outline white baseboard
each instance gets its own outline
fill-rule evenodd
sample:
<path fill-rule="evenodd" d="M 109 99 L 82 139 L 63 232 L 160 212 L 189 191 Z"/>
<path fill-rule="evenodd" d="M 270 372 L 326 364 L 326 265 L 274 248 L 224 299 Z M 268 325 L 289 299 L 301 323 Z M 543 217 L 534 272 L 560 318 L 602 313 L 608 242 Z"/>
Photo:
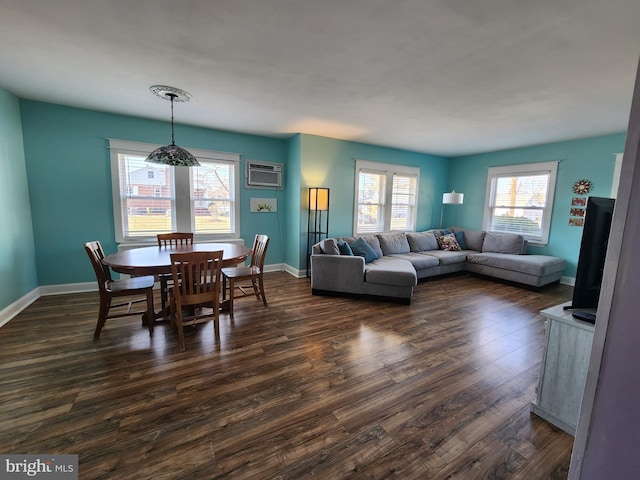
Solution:
<path fill-rule="evenodd" d="M 17 315 L 40 297 L 39 288 L 36 288 L 0 311 L 0 327 L 4 326 L 7 323 Z"/>
<path fill-rule="evenodd" d="M 572 277 L 562 276 L 559 283 L 572 286 L 575 286 L 575 277 Z"/>
<path fill-rule="evenodd" d="M 284 267 L 283 271 L 284 271 L 297 278 L 303 278 L 307 276 L 307 271 L 306 269 L 300 270 L 294 268 L 290 266 L 285 264 Z"/>
<path fill-rule="evenodd" d="M 98 287 L 97 282 L 85 282 L 81 283 L 65 284 L 41 286 L 39 290 L 41 296 L 46 296 L 63 294 L 78 293 L 98 291 Z"/>

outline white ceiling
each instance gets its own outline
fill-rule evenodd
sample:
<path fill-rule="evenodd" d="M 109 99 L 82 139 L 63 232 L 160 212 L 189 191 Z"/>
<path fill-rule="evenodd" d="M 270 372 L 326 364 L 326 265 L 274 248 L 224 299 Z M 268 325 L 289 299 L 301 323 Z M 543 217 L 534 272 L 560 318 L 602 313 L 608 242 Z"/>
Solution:
<path fill-rule="evenodd" d="M 626 131 L 640 45 L 640 0 L 0 0 L 0 86 L 23 98 L 168 121 L 169 103 L 149 93 L 149 85 L 160 84 L 182 88 L 193 95 L 192 102 L 175 104 L 176 122 L 219 129 L 276 136 L 300 132 L 450 156 Z"/>

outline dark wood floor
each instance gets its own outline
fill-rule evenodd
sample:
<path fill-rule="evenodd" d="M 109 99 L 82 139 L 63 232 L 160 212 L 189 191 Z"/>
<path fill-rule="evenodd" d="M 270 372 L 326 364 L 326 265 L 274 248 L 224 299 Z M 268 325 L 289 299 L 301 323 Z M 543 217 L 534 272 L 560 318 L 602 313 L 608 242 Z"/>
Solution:
<path fill-rule="evenodd" d="M 539 373 L 545 323 L 538 311 L 570 299 L 571 287 L 554 285 L 537 293 L 475 277 L 457 276 L 420 283 L 411 306 L 352 299 L 311 296 L 308 279 L 296 279 L 285 273 L 267 274 L 268 308 L 264 308 L 254 298 L 237 300 L 235 320 L 221 314 L 218 338 L 211 322 L 186 332 L 187 352 L 179 351 L 177 336 L 168 325 L 157 325 L 152 338 L 137 318 L 109 320 L 98 342 L 92 340 L 98 306 L 96 293 L 42 297 L 0 330 L 0 453 L 78 453 L 81 479 L 212 479 L 297 479 L 311 476 L 322 479 L 564 479 L 567 475 L 573 438 L 528 412 Z"/>

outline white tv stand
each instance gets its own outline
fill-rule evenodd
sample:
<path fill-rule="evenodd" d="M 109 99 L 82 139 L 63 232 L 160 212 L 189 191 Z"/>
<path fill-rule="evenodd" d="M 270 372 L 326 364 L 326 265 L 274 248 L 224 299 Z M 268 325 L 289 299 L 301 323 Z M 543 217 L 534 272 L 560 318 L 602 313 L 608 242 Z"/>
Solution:
<path fill-rule="evenodd" d="M 591 351 L 594 328 L 593 324 L 573 318 L 570 310 L 563 310 L 572 302 L 567 302 L 539 312 L 546 318 L 546 336 L 536 400 L 531 402 L 531 411 L 546 420 L 570 434 L 575 435 L 585 384 Z"/>

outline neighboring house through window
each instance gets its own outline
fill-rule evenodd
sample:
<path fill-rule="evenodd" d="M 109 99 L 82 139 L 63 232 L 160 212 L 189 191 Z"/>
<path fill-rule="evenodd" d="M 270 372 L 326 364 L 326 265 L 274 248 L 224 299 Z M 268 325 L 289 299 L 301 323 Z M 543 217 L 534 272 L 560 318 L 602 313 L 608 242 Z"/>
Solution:
<path fill-rule="evenodd" d="M 540 163 L 513 165 L 489 168 L 485 206 L 484 223 L 484 229 L 488 231 L 520 234 L 531 243 L 544 244 L 548 242 L 557 170 L 557 162 L 542 162 Z"/>
<path fill-rule="evenodd" d="M 418 184 L 420 169 L 416 167 L 380 163 L 361 160 L 356 160 L 356 169 L 354 234 L 358 235 L 396 231 L 415 231 L 417 211 Z"/>
<path fill-rule="evenodd" d="M 117 243 L 155 240 L 157 234 L 178 231 L 191 231 L 200 239 L 239 238 L 239 171 L 240 155 L 204 150 L 188 149 L 200 161 L 201 167 L 173 167 L 145 162 L 146 157 L 157 145 L 110 139 L 109 144 L 111 161 L 114 214 L 116 239 Z"/>

